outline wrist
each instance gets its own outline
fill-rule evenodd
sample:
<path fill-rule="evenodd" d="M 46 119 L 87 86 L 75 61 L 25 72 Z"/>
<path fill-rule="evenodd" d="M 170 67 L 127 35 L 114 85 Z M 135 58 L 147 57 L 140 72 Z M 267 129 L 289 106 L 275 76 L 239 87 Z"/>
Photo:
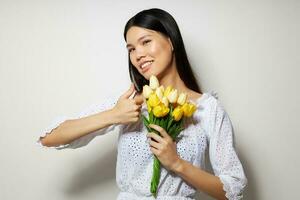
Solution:
<path fill-rule="evenodd" d="M 120 122 L 118 117 L 118 113 L 116 109 L 114 108 L 111 109 L 107 111 L 111 114 L 110 115 L 111 121 L 110 119 L 111 123 L 112 124 L 119 124 Z"/>
<path fill-rule="evenodd" d="M 185 161 L 179 157 L 176 162 L 174 162 L 172 169 L 173 172 L 177 173 L 181 173 L 183 170 L 183 166 Z"/>

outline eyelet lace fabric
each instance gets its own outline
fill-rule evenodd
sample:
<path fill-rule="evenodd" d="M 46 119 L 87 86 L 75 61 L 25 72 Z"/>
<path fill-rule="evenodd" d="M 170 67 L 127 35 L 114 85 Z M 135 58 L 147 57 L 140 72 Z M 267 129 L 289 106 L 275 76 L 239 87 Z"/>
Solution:
<path fill-rule="evenodd" d="M 197 106 L 197 110 L 192 117 L 184 121 L 185 129 L 179 134 L 179 138 L 176 144 L 177 148 L 177 152 L 180 157 L 198 167 L 205 170 L 205 152 L 208 151 L 211 164 L 215 175 L 218 176 L 223 184 L 223 189 L 226 193 L 226 197 L 231 200 L 237 200 L 242 198 L 242 192 L 247 184 L 247 180 L 241 163 L 235 150 L 233 142 L 234 136 L 232 125 L 229 117 L 224 108 L 221 104 L 215 91 L 205 92 L 204 94 L 194 102 Z M 146 200 L 154 199 L 150 192 L 150 185 L 152 174 L 153 155 L 150 149 L 146 135 L 147 131 L 141 119 L 138 122 L 127 125 L 112 125 L 84 136 L 68 144 L 55 147 L 44 147 L 47 148 L 62 149 L 71 148 L 73 149 L 85 146 L 96 137 L 107 133 L 118 127 L 118 150 L 116 170 L 116 182 L 120 190 L 117 200 Z M 169 171 L 162 166 L 158 190 L 157 200 L 195 200 L 196 188 L 186 182 L 180 177 L 173 172 Z M 79 118 L 97 113 L 112 108 L 118 99 L 116 96 L 108 98 L 100 104 L 91 106 L 73 117 L 69 117 L 63 116 L 56 119 L 45 129 L 40 134 L 37 144 L 43 147 L 40 142 L 40 138 L 45 136 L 67 119 Z M 146 106 L 144 103 L 141 111 L 143 115 L 147 116 Z"/>

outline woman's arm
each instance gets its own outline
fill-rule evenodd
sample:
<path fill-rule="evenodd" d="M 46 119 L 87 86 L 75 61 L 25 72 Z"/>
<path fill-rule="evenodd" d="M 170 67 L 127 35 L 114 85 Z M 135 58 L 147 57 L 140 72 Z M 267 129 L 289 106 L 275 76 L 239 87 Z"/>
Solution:
<path fill-rule="evenodd" d="M 117 123 L 114 110 L 113 109 L 109 109 L 83 118 L 66 120 L 66 121 L 59 125 L 56 129 L 52 130 L 51 134 L 47 134 L 44 138 L 41 138 L 41 144 L 48 147 L 62 145 L 70 143 L 75 140 L 90 133 Z"/>
<path fill-rule="evenodd" d="M 219 200 L 227 199 L 225 195 L 225 191 L 223 189 L 223 185 L 219 178 L 199 168 L 184 160 L 177 154 L 176 149 L 176 145 L 172 138 L 169 135 L 163 128 L 159 126 L 154 124 L 150 124 L 149 126 L 155 129 L 160 132 L 161 136 L 152 132 L 148 133 L 147 137 L 153 138 L 149 142 L 150 146 L 150 150 L 157 156 L 163 166 L 177 174 L 182 177 L 185 181 L 189 183 L 199 190 L 202 191 Z"/>
<path fill-rule="evenodd" d="M 219 200 L 226 200 L 225 193 L 223 189 L 223 185 L 219 178 L 220 177 L 218 177 L 207 172 L 201 169 L 182 159 L 179 159 L 175 166 L 174 165 L 173 172 L 174 172 L 180 176 L 186 181 L 195 187 L 199 190 L 202 191 Z"/>
<path fill-rule="evenodd" d="M 93 105 L 79 113 L 74 118 L 69 118 L 64 116 L 56 119 L 52 123 L 47 129 L 43 131 L 37 142 L 39 146 L 61 149 L 68 148 L 78 148 L 86 145 L 94 138 L 99 135 L 103 135 L 117 127 L 119 125 L 125 125 L 139 120 L 139 115 L 143 100 L 140 96 L 133 96 L 134 100 L 130 97 L 135 91 L 132 83 L 131 86 L 122 96 L 107 97 L 102 103 Z"/>

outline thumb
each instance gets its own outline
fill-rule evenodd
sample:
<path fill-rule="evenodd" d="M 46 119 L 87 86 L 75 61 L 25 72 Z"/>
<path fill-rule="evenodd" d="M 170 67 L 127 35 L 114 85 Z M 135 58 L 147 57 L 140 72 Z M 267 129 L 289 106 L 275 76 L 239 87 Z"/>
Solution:
<path fill-rule="evenodd" d="M 128 99 L 132 94 L 135 90 L 133 82 L 130 87 L 122 96 L 123 99 Z"/>

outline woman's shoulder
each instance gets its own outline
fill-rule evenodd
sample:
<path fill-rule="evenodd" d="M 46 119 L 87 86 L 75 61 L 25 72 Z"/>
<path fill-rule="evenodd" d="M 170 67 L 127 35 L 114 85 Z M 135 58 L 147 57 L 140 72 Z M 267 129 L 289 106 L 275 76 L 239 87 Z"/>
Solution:
<path fill-rule="evenodd" d="M 193 99 L 192 97 L 188 100 L 191 102 L 195 104 L 197 108 L 194 114 L 193 113 L 195 120 L 209 121 L 215 114 L 220 107 L 221 106 L 222 107 L 218 97 L 218 93 L 215 91 L 205 91 L 207 92 L 193 94 L 195 95 Z"/>
<path fill-rule="evenodd" d="M 203 104 L 205 102 L 212 102 L 212 101 L 216 103 L 217 103 L 218 99 L 218 95 L 216 91 L 213 91 L 213 90 L 200 93 L 195 91 L 190 90 L 192 91 L 189 93 L 188 94 L 188 99 L 192 102 L 198 105 L 201 104 Z"/>

